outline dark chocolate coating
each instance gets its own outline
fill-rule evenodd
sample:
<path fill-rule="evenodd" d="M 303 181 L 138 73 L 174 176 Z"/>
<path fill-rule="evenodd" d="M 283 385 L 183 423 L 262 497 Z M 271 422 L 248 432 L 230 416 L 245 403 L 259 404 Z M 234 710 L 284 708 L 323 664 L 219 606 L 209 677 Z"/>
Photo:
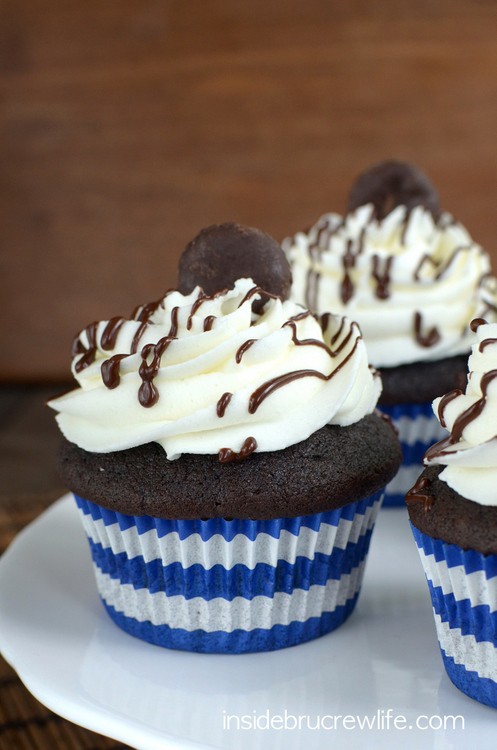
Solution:
<path fill-rule="evenodd" d="M 400 446 L 391 425 L 375 413 L 348 427 L 330 426 L 323 427 L 306 440 L 280 451 L 255 453 L 240 462 L 220 463 L 216 455 L 183 455 L 177 460 L 169 461 L 160 445 L 153 443 L 120 452 L 98 454 L 84 451 L 66 440 L 62 442 L 59 454 L 59 470 L 64 481 L 70 489 L 81 497 L 126 514 L 185 519 L 218 517 L 264 519 L 311 514 L 336 508 L 368 496 L 380 489 L 394 476 L 401 462 Z"/>
<path fill-rule="evenodd" d="M 456 388 L 466 389 L 468 366 L 468 354 L 460 355 L 440 360 L 412 363 L 396 367 L 379 369 L 383 384 L 383 388 L 379 403 L 380 407 L 408 403 L 426 403 Z"/>
<path fill-rule="evenodd" d="M 219 225 L 214 225 L 202 230 L 186 247 L 179 260 L 179 279 L 178 290 L 184 294 L 189 294 L 198 284 L 205 293 L 211 295 L 224 289 L 231 288 L 238 278 L 249 277 L 263 290 L 284 300 L 288 298 L 292 280 L 290 266 L 280 245 L 271 237 L 260 230 L 233 223 L 226 223 Z"/>
<path fill-rule="evenodd" d="M 352 187 L 349 195 L 348 210 L 350 212 L 367 203 L 373 203 L 375 208 L 375 217 L 381 220 L 398 205 L 404 205 L 410 210 L 416 206 L 421 205 L 431 211 L 434 216 L 438 216 L 440 212 L 438 194 L 427 176 L 418 168 L 410 163 L 394 160 L 387 160 L 373 166 L 359 175 Z"/>
<path fill-rule="evenodd" d="M 425 469 L 421 476 L 430 480 L 430 485 L 425 491 L 431 495 L 434 501 L 430 509 L 425 511 L 423 500 L 412 499 L 408 503 L 408 508 L 410 519 L 414 526 L 431 537 L 442 540 L 450 544 L 455 544 L 466 550 L 473 549 L 483 554 L 497 554 L 497 506 L 485 506 L 461 496 L 438 477 L 444 466 L 432 466 Z"/>

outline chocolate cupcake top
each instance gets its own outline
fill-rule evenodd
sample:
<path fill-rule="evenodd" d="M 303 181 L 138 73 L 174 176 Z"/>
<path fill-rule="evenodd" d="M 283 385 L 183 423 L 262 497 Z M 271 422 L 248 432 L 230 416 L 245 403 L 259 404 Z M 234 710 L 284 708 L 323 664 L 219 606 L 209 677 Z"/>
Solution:
<path fill-rule="evenodd" d="M 488 324 L 481 320 L 476 320 L 471 324 L 476 333 L 476 340 L 468 363 L 469 373 L 465 391 L 456 389 L 435 400 L 433 404 L 434 411 L 442 426 L 449 430 L 449 436 L 431 447 L 425 455 L 424 461 L 427 466 L 445 466 L 438 478 L 463 497 L 482 505 L 497 506 L 497 324 Z M 424 487 L 418 487 L 411 495 L 424 491 L 429 498 L 428 486 L 426 482 Z"/>
<path fill-rule="evenodd" d="M 449 214 L 438 209 L 438 197 L 427 177 L 414 166 L 401 162 L 385 162 L 360 175 L 351 192 L 348 213 L 344 216 L 332 213 L 323 215 L 308 232 L 300 232 L 284 241 L 283 246 L 291 265 L 293 278 L 291 298 L 320 314 L 328 310 L 348 315 L 359 323 L 368 348 L 369 358 L 375 367 L 389 368 L 414 362 L 439 360 L 469 351 L 473 338 L 468 324 L 475 316 L 497 321 L 497 280 L 492 276 L 489 256 L 470 236 L 466 229 Z"/>
<path fill-rule="evenodd" d="M 284 301 L 261 290 L 251 279 L 238 279 L 232 288 L 207 295 L 199 286 L 187 295 L 171 290 L 159 301 L 138 307 L 129 318 L 117 317 L 88 325 L 74 340 L 72 370 L 79 387 L 50 402 L 64 436 L 84 450 L 99 453 L 119 451 L 154 442 L 162 446 L 170 460 L 184 454 L 217 454 L 221 462 L 237 461 L 255 452 L 278 451 L 304 440 L 327 424 L 350 425 L 373 411 L 381 389 L 381 382 L 369 365 L 358 325 L 344 317 L 328 314 L 318 319 L 293 301 Z M 254 310 L 256 302 L 264 302 L 262 309 Z"/>

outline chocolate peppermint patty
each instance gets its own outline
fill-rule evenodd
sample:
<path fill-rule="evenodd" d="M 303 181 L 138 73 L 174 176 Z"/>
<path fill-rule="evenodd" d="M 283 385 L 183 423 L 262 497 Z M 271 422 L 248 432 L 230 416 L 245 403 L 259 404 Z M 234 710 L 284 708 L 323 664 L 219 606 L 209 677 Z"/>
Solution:
<path fill-rule="evenodd" d="M 483 505 L 465 498 L 447 485 L 439 476 L 445 466 L 432 466 L 425 469 L 419 478 L 415 486 L 406 496 L 410 520 L 417 529 L 433 538 L 457 545 L 466 550 L 471 549 L 476 550 L 482 554 L 497 554 L 497 507 Z"/>
<path fill-rule="evenodd" d="M 292 280 L 290 266 L 281 247 L 272 237 L 258 229 L 244 226 L 231 222 L 219 225 L 213 225 L 202 230 L 187 246 L 180 257 L 178 290 L 188 295 L 197 285 L 201 287 L 205 294 L 212 295 L 226 288 L 231 288 L 236 280 L 243 277 L 252 278 L 255 284 L 271 296 L 276 296 L 287 300 Z M 262 299 L 254 304 L 254 310 L 260 311 L 266 300 Z"/>
<path fill-rule="evenodd" d="M 378 405 L 388 406 L 397 404 L 418 403 L 430 402 L 435 398 L 456 388 L 465 389 L 467 378 L 467 363 L 468 353 L 440 360 L 417 362 L 379 370 L 382 378 L 383 388 Z"/>
<path fill-rule="evenodd" d="M 325 426 L 305 440 L 280 451 L 253 453 L 242 461 L 222 463 L 217 455 L 198 455 L 186 454 L 170 462 L 160 445 L 153 443 L 114 453 L 94 453 L 85 451 L 64 439 L 59 450 L 59 470 L 66 485 L 79 496 L 125 514 L 184 519 L 221 517 L 247 519 L 266 519 L 311 514 L 341 507 L 349 502 L 369 496 L 383 487 L 396 473 L 401 461 L 401 453 L 398 441 L 390 423 L 374 413 L 347 427 Z"/>

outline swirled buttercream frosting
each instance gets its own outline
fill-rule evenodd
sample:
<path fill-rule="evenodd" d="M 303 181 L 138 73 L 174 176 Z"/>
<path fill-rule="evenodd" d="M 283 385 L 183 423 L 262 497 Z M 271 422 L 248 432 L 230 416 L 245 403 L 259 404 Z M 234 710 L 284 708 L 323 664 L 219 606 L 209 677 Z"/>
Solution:
<path fill-rule="evenodd" d="M 283 246 L 291 266 L 293 278 L 291 298 L 319 314 L 329 310 L 349 316 L 360 324 L 372 364 L 377 367 L 392 367 L 412 362 L 442 359 L 469 351 L 473 338 L 468 324 L 475 317 L 496 318 L 497 309 L 497 281 L 491 274 L 489 255 L 472 240 L 467 230 L 446 212 L 435 218 L 430 211 L 420 206 L 409 209 L 401 204 L 381 219 L 375 218 L 374 204 L 365 204 L 343 217 L 337 214 L 326 214 L 306 233 L 300 232 L 284 241 Z"/>
<path fill-rule="evenodd" d="M 489 324 L 477 319 L 472 325 L 476 332 L 476 340 L 468 361 L 469 373 L 466 390 L 454 390 L 433 402 L 433 408 L 442 426 L 448 429 L 450 435 L 430 448 L 425 455 L 425 465 L 442 465 L 446 467 L 438 476 L 450 487 L 464 497 L 484 505 L 497 505 L 497 324 Z"/>
<path fill-rule="evenodd" d="M 89 325 L 76 337 L 73 348 L 72 372 L 80 386 L 48 404 L 58 412 L 57 421 L 66 438 L 89 452 L 113 452 L 152 442 L 160 443 L 170 460 L 184 454 L 218 454 L 220 462 L 240 459 L 255 451 L 277 451 L 299 442 L 327 424 L 350 425 L 375 409 L 382 383 L 368 363 L 366 350 L 358 325 L 344 316 L 326 314 L 318 318 L 292 301 L 269 297 L 259 313 L 254 311 L 253 303 L 268 297 L 249 279 L 238 279 L 233 288 L 208 296 L 198 286 L 189 296 L 170 290 L 161 301 L 138 307 L 128 319 L 119 317 Z"/>

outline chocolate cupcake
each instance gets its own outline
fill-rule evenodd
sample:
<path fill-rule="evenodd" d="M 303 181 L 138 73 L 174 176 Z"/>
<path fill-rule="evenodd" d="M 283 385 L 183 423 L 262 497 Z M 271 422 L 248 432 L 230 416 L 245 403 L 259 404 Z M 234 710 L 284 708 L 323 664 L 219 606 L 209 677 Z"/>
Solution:
<path fill-rule="evenodd" d="M 403 451 L 403 465 L 386 490 L 385 505 L 403 506 L 405 493 L 421 470 L 423 454 L 430 445 L 444 436 L 444 430 L 432 414 L 431 402 L 439 394 L 464 384 L 467 358 L 472 340 L 469 322 L 476 317 L 497 318 L 497 281 L 491 274 L 489 255 L 472 240 L 466 229 L 449 214 L 440 210 L 436 192 L 426 176 L 415 167 L 403 162 L 389 161 L 378 165 L 360 175 L 351 191 L 347 215 L 326 214 L 307 232 L 301 232 L 283 242 L 293 275 L 291 298 L 319 314 L 328 310 L 349 316 L 359 324 L 367 346 L 370 361 L 382 374 L 383 390 L 379 403 L 381 409 L 391 417 L 398 431 Z"/>
<path fill-rule="evenodd" d="M 400 464 L 400 448 L 390 424 L 374 412 L 382 382 L 367 363 L 366 350 L 356 323 L 330 314 L 318 320 L 308 311 L 275 295 L 279 291 L 259 272 L 259 280 L 272 288 L 264 291 L 250 279 L 237 279 L 230 288 L 207 294 L 199 287 L 186 294 L 171 290 L 160 301 L 138 307 L 131 316 L 91 324 L 75 338 L 72 368 L 78 388 L 50 402 L 64 436 L 60 452 L 59 468 L 77 503 L 88 536 L 100 595 L 111 618 L 127 632 L 158 645 L 195 651 L 232 653 L 275 649 L 309 640 L 336 628 L 350 615 L 357 601 L 369 543 L 383 489 Z M 208 233 L 217 252 L 218 232 Z M 272 250 L 266 244 L 268 264 Z"/>
<path fill-rule="evenodd" d="M 449 429 L 450 435 L 430 448 L 425 455 L 426 468 L 406 497 L 412 528 L 428 582 L 442 657 L 449 677 L 458 688 L 476 700 L 497 707 L 497 375 L 497 325 L 476 320 L 476 340 L 469 361 L 469 375 L 465 392 L 457 389 L 434 401 L 433 409 L 441 424 Z"/>

